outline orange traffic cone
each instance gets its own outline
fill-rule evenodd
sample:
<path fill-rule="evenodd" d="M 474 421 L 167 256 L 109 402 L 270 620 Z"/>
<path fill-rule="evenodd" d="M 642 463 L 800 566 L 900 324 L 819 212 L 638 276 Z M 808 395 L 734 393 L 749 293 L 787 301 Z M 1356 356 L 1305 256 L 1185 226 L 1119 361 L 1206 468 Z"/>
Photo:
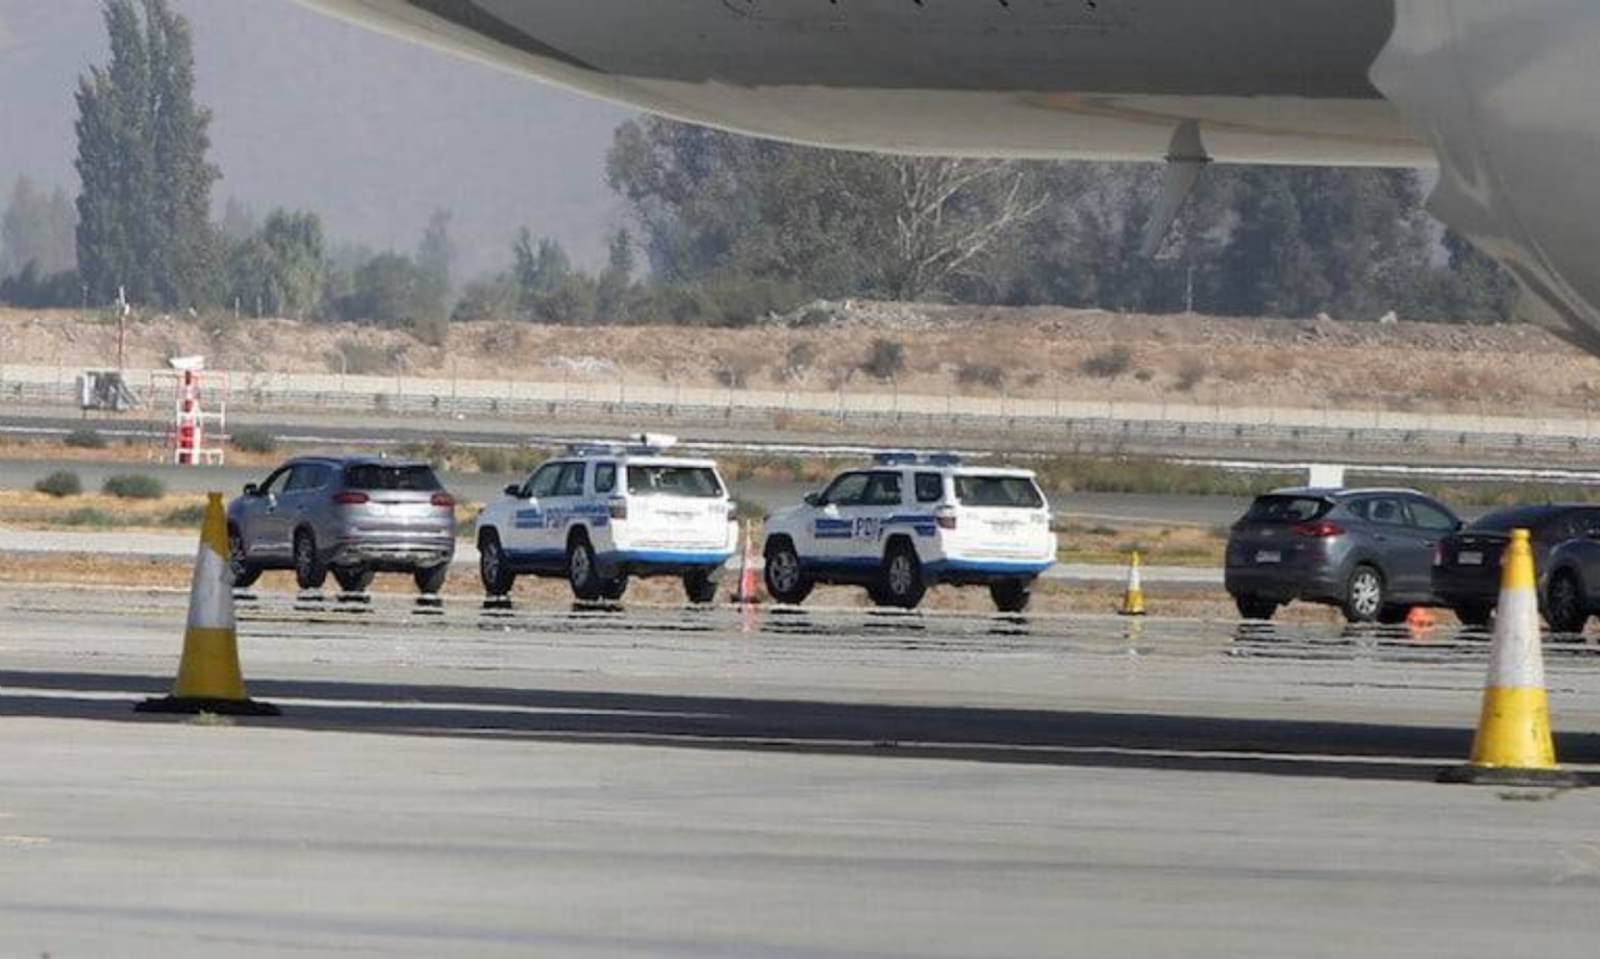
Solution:
<path fill-rule="evenodd" d="M 1433 629 L 1437 624 L 1437 620 L 1431 611 L 1424 607 L 1418 606 L 1410 609 L 1404 624 L 1413 632 L 1423 632 Z"/>
<path fill-rule="evenodd" d="M 1480 720 L 1469 764 L 1442 772 L 1440 782 L 1512 786 L 1581 786 L 1584 781 L 1557 766 L 1548 710 L 1534 569 L 1528 530 L 1515 529 L 1505 555 L 1488 672 Z"/>
<path fill-rule="evenodd" d="M 240 667 L 232 592 L 233 578 L 221 493 L 210 493 L 192 582 L 187 626 L 180 668 L 171 696 L 144 701 L 135 708 L 141 712 L 275 716 L 280 714 L 277 707 L 247 699 Z"/>
<path fill-rule="evenodd" d="M 754 544 L 752 530 L 748 524 L 745 529 L 745 534 L 739 586 L 735 599 L 740 604 L 742 632 L 754 632 L 758 613 L 755 605 L 759 602 L 758 582 L 755 566 Z"/>

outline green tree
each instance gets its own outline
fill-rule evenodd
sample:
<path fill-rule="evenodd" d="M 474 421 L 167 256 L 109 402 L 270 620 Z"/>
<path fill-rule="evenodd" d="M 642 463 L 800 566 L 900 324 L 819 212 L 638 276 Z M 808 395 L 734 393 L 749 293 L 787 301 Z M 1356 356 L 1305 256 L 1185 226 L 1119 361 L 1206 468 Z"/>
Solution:
<path fill-rule="evenodd" d="M 554 323 L 588 323 L 595 317 L 595 284 L 587 277 L 573 270 L 566 253 L 559 243 L 551 239 L 541 239 L 535 248 L 530 231 L 525 228 L 520 232 L 513 250 L 515 261 L 513 272 L 518 290 L 518 308 L 523 317 L 534 321 Z"/>
<path fill-rule="evenodd" d="M 78 201 L 77 247 L 80 270 L 91 296 L 102 303 L 115 297 L 119 287 L 125 287 L 130 300 L 171 308 L 204 304 L 215 299 L 221 279 L 220 245 L 209 220 L 212 187 L 221 174 L 208 160 L 210 111 L 194 101 L 194 63 L 189 23 L 173 11 L 167 0 L 105 0 L 105 19 L 112 51 L 109 65 L 93 67 L 81 78 L 77 95 L 78 170 L 83 189 Z"/>
<path fill-rule="evenodd" d="M 596 297 L 595 314 L 597 319 L 608 322 L 613 322 L 627 317 L 636 304 L 638 293 L 634 280 L 637 265 L 631 233 L 624 228 L 612 235 L 609 245 L 608 264 L 596 280 Z"/>
<path fill-rule="evenodd" d="M 433 317 L 444 317 L 452 286 L 452 273 L 457 253 L 455 244 L 450 234 L 451 212 L 439 208 L 431 215 L 418 247 L 415 261 L 425 278 L 425 282 L 419 294 L 419 305 L 423 312 Z"/>
<path fill-rule="evenodd" d="M 18 274 L 32 262 L 37 273 L 47 275 L 72 271 L 76 265 L 76 214 L 72 201 L 60 187 L 48 193 L 37 187 L 28 176 L 19 176 L 15 182 L 4 215 L 0 217 L 0 278 Z"/>
<path fill-rule="evenodd" d="M 255 315 L 288 316 L 303 319 L 317 308 L 322 293 L 328 267 L 321 221 L 314 213 L 274 210 L 260 230 L 231 249 L 228 268 L 228 296 L 238 307 Z"/>

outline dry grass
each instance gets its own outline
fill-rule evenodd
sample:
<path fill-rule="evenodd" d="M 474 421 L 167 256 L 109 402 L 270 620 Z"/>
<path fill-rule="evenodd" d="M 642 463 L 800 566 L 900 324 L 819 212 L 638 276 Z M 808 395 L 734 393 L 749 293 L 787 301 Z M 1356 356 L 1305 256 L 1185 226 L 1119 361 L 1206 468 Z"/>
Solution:
<path fill-rule="evenodd" d="M 733 372 L 751 389 L 827 390 L 836 387 L 935 395 L 996 393 L 992 378 L 971 375 L 978 368 L 1003 370 L 1005 395 L 1043 399 L 1281 405 L 1291 396 L 1294 405 L 1550 415 L 1589 412 L 1600 397 L 1600 362 L 1530 326 L 1477 327 L 1122 315 L 1054 308 L 1007 309 L 904 305 L 891 310 L 902 318 L 888 324 L 866 318 L 818 328 L 759 327 L 710 331 L 663 326 L 608 327 L 605 337 L 573 339 L 571 328 L 497 322 L 452 324 L 445 344 L 430 347 L 398 332 L 346 325 L 263 320 L 218 325 L 172 317 L 135 321 L 129 339 L 130 366 L 158 367 L 172 351 L 206 354 L 217 369 L 324 373 L 340 348 L 383 356 L 405 354 L 407 376 L 597 380 L 710 388 Z M 115 330 L 108 324 L 77 320 L 70 312 L 0 311 L 0 340 L 7 344 L 6 364 L 61 365 L 68 371 L 103 366 L 115 355 Z M 878 338 L 904 342 L 908 361 L 891 386 L 855 371 Z M 1135 360 L 1126 373 L 1110 379 L 1084 372 L 1086 363 L 1116 348 Z M 1196 357 L 1206 360 L 1204 378 L 1196 379 Z"/>

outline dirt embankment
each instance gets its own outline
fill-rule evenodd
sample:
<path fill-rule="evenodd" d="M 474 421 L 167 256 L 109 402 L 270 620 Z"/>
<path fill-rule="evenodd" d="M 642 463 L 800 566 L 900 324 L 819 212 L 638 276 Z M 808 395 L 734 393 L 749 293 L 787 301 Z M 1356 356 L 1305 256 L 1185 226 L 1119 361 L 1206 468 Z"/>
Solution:
<path fill-rule="evenodd" d="M 597 380 L 690 387 L 739 386 L 756 389 L 837 390 L 1263 406 L 1350 408 L 1529 415 L 1588 415 L 1600 401 L 1600 362 L 1540 330 L 1525 326 L 1466 327 L 1453 325 L 1126 315 L 1052 308 L 1017 309 L 851 302 L 815 306 L 759 326 L 737 329 L 642 326 L 591 328 L 505 323 L 457 324 L 442 345 L 423 344 L 407 334 L 354 325 L 207 317 L 150 317 L 130 320 L 125 346 L 128 367 L 160 367 L 168 356 L 202 354 L 218 369 L 561 381 Z M 117 331 L 111 320 L 65 312 L 0 311 L 0 366 L 18 364 L 102 369 L 115 364 Z"/>

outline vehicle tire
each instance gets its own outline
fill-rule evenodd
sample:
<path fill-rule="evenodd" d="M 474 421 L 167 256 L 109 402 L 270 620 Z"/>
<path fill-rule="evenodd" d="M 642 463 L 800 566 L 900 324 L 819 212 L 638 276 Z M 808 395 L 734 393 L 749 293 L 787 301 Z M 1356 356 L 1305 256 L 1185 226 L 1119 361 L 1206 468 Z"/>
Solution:
<path fill-rule="evenodd" d="M 594 601 L 603 598 L 604 583 L 601 579 L 598 569 L 596 555 L 586 535 L 578 534 L 570 540 L 567 553 L 568 582 L 575 597 L 583 601 Z"/>
<path fill-rule="evenodd" d="M 237 528 L 231 527 L 227 530 L 230 555 L 230 565 L 233 577 L 233 587 L 242 589 L 251 587 L 258 581 L 263 571 L 260 567 L 248 563 L 245 559 L 245 552 L 242 537 Z"/>
<path fill-rule="evenodd" d="M 480 579 L 486 595 L 491 597 L 508 595 L 512 591 L 516 577 L 511 568 L 510 562 L 495 531 L 487 530 L 480 536 L 478 545 L 480 561 L 479 565 Z"/>
<path fill-rule="evenodd" d="M 1251 594 L 1238 594 L 1233 597 L 1239 616 L 1243 619 L 1249 620 L 1270 621 L 1274 616 L 1280 604 L 1275 600 Z"/>
<path fill-rule="evenodd" d="M 600 599 L 613 602 L 621 600 L 627 591 L 629 584 L 629 578 L 625 575 L 620 575 L 603 583 L 600 592 Z"/>
<path fill-rule="evenodd" d="M 449 563 L 443 563 L 435 566 L 416 569 L 413 574 L 414 581 L 419 593 L 430 596 L 439 594 L 443 589 L 448 577 Z"/>
<path fill-rule="evenodd" d="M 1590 616 L 1587 598 L 1582 583 L 1572 570 L 1562 569 L 1553 575 L 1547 588 L 1544 617 L 1551 630 L 1558 633 L 1573 634 L 1581 633 Z"/>
<path fill-rule="evenodd" d="M 1493 605 L 1482 603 L 1469 603 L 1459 605 L 1453 608 L 1453 612 L 1463 625 L 1469 627 L 1487 627 L 1491 621 L 1494 609 Z"/>
<path fill-rule="evenodd" d="M 1382 574 L 1376 567 L 1363 563 L 1353 569 L 1346 583 L 1340 607 L 1347 621 L 1353 623 L 1370 623 L 1376 621 L 1384 608 L 1386 588 Z"/>
<path fill-rule="evenodd" d="M 914 609 L 921 603 L 926 591 L 920 563 L 913 546 L 903 541 L 894 541 L 884 555 L 879 589 L 889 605 L 904 609 Z"/>
<path fill-rule="evenodd" d="M 356 567 L 337 567 L 332 570 L 333 575 L 342 591 L 349 593 L 357 593 L 366 591 L 370 586 L 375 576 L 375 571 L 369 567 L 360 566 Z"/>
<path fill-rule="evenodd" d="M 684 575 L 683 580 L 684 589 L 688 602 L 695 605 L 707 605 L 715 602 L 719 586 L 719 582 L 710 571 L 701 570 L 688 573 Z"/>
<path fill-rule="evenodd" d="M 791 542 L 785 538 L 770 544 L 766 551 L 763 578 L 767 591 L 777 603 L 796 605 L 803 603 L 813 590 L 813 584 L 804 572 L 799 558 Z"/>
<path fill-rule="evenodd" d="M 307 529 L 301 529 L 295 533 L 293 543 L 294 570 L 298 587 L 303 590 L 322 589 L 328 574 L 328 568 L 318 550 L 314 535 Z"/>
<path fill-rule="evenodd" d="M 990 584 L 991 597 L 998 611 L 1004 613 L 1020 613 L 1026 610 L 1031 600 L 1032 584 L 1024 580 L 1002 580 Z"/>

